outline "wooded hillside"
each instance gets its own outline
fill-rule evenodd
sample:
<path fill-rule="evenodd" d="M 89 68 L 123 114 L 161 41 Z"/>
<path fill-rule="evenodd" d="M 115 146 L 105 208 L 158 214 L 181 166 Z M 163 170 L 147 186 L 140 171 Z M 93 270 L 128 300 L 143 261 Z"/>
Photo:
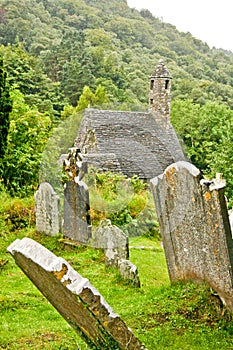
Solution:
<path fill-rule="evenodd" d="M 233 94 L 233 53 L 222 50 L 210 49 L 207 44 L 195 38 L 189 33 L 179 32 L 175 26 L 165 23 L 148 11 L 129 8 L 125 0 L 114 0 L 110 2 L 105 0 L 1 0 L 0 11 L 0 53 L 3 57 L 9 83 L 12 89 L 17 89 L 16 97 L 17 108 L 13 106 L 11 119 L 21 120 L 26 111 L 32 110 L 43 119 L 47 118 L 43 131 L 50 129 L 48 121 L 48 116 L 53 124 L 88 105 L 107 103 L 114 109 L 119 104 L 124 108 L 138 107 L 147 109 L 148 78 L 159 59 L 163 59 L 173 77 L 172 94 L 173 98 L 172 119 L 174 125 L 185 142 L 188 155 L 195 164 L 209 175 L 220 170 L 233 186 L 230 171 L 233 157 L 232 152 L 232 126 Z M 13 178 L 9 178 L 10 170 L 5 175 L 7 184 L 14 182 L 16 165 L 14 165 Z M 10 129 L 8 136 L 11 148 L 15 147 Z M 37 140 L 40 145 L 44 143 L 47 136 L 43 133 L 43 140 Z M 214 116 L 214 134 L 211 138 L 212 122 Z M 220 155 L 227 150 L 227 155 L 220 159 Z M 9 150 L 6 155 L 10 160 Z M 229 196 L 233 198 L 231 189 Z M 24 108 L 18 108 L 22 103 Z"/>
<path fill-rule="evenodd" d="M 17 52 L 18 60 L 25 64 L 20 72 L 19 62 L 15 62 L 16 58 L 9 56 L 9 49 L 0 48 L 6 56 L 5 60 L 10 74 L 10 78 L 12 82 L 22 81 L 24 75 L 37 68 L 37 77 L 32 71 L 32 82 L 27 78 L 27 86 L 21 86 L 22 92 L 34 94 L 45 88 L 43 80 L 45 74 L 54 83 L 59 83 L 59 92 L 63 92 L 68 101 L 75 106 L 85 84 L 95 89 L 99 84 L 105 86 L 110 100 L 121 102 L 126 100 L 133 103 L 139 101 L 143 103 L 147 103 L 148 78 L 159 58 L 163 57 L 173 77 L 173 97 L 178 97 L 184 99 L 189 98 L 198 103 L 203 104 L 208 100 L 222 102 L 233 108 L 233 54 L 222 50 L 210 49 L 208 45 L 195 38 L 189 33 L 181 33 L 173 26 L 163 22 L 154 16 L 147 10 L 138 11 L 127 6 L 127 2 L 123 0 L 108 1 L 74 0 L 2 0 L 0 11 L 1 20 L 0 31 L 0 43 L 6 47 L 10 44 L 13 52 Z M 23 57 L 19 57 L 19 43 L 25 51 Z M 37 57 L 38 61 L 34 63 L 32 56 Z M 55 110 L 59 109 L 53 101 Z"/>

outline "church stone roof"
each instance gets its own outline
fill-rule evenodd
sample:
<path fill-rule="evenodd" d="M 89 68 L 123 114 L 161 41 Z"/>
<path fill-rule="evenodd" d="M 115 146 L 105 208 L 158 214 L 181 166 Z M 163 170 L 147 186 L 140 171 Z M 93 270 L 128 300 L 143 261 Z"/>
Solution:
<path fill-rule="evenodd" d="M 162 60 L 160 60 L 155 68 L 155 69 L 152 74 L 151 77 L 158 78 L 165 78 L 172 79 L 172 75 L 171 77 L 170 73 L 166 67 Z"/>
<path fill-rule="evenodd" d="M 86 159 L 89 163 L 102 170 L 110 170 L 116 172 L 121 172 L 130 177 L 136 174 L 143 179 L 150 179 L 160 174 L 172 163 L 181 160 L 185 160 L 185 158 L 174 130 L 170 123 L 165 121 L 158 113 L 152 112 L 145 113 L 141 112 L 115 111 L 92 109 L 87 109 L 82 120 L 78 135 L 74 146 L 80 149 Z"/>

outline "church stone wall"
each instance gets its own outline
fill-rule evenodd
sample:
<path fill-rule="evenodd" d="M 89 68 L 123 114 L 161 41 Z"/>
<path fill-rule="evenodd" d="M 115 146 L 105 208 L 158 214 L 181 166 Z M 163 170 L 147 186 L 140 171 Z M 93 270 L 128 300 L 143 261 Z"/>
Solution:
<path fill-rule="evenodd" d="M 86 109 L 83 120 L 74 146 L 79 148 L 89 162 L 102 169 L 108 163 L 108 169 L 117 172 L 121 171 L 130 177 L 136 174 L 143 179 L 149 179 L 163 172 L 168 165 L 179 160 L 184 160 L 184 156 L 173 128 L 170 123 L 161 118 L 159 114 L 152 112 L 152 113 L 108 111 L 92 109 Z M 105 156 L 106 154 L 106 159 L 112 158 L 113 162 L 104 162 Z"/>

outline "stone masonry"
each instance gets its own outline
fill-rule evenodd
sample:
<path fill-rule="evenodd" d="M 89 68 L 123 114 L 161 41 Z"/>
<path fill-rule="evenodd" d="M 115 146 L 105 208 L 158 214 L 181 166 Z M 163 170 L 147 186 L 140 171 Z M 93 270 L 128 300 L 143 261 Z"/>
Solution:
<path fill-rule="evenodd" d="M 86 109 L 74 146 L 78 148 L 89 164 L 92 164 L 100 170 L 110 170 L 116 172 L 121 172 L 130 177 L 137 175 L 143 179 L 150 179 L 162 173 L 169 164 L 185 159 L 185 158 L 174 130 L 170 122 L 171 78 L 170 74 L 164 64 L 160 61 L 156 67 L 150 78 L 149 103 L 149 112 L 135 112 L 104 110 L 90 109 Z"/>

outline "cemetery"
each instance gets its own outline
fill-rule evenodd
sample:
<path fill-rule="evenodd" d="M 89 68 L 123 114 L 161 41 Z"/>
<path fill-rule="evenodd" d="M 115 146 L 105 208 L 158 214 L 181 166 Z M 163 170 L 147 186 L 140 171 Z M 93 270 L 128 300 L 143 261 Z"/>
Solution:
<path fill-rule="evenodd" d="M 81 338 L 88 349 L 151 349 L 147 344 L 147 336 L 142 330 L 147 327 L 143 318 L 144 312 L 136 307 L 139 316 L 132 331 L 128 323 L 129 313 L 135 313 L 133 309 L 125 310 L 125 318 L 117 314 L 114 308 L 87 277 L 79 272 L 84 267 L 77 263 L 79 252 L 84 254 L 89 248 L 92 256 L 97 256 L 97 263 L 92 257 L 88 263 L 99 265 L 106 277 L 104 284 L 108 285 L 108 276 L 118 276 L 120 282 L 115 285 L 122 289 L 122 293 L 132 293 L 132 299 L 143 301 L 143 293 L 152 293 L 157 281 L 148 286 L 151 273 L 157 280 L 159 272 L 155 269 L 167 269 L 162 279 L 165 285 L 178 285 L 184 295 L 191 288 L 195 288 L 202 293 L 204 287 L 217 301 L 218 314 L 226 315 L 230 318 L 233 312 L 233 264 L 232 215 L 228 213 L 224 191 L 226 183 L 219 173 L 215 179 L 205 179 L 197 168 L 187 161 L 174 131 L 170 123 L 170 110 L 171 76 L 161 60 L 150 77 L 149 113 L 103 111 L 88 109 L 84 114 L 79 132 L 74 144 L 63 158 L 63 171 L 66 177 L 62 199 L 48 182 L 42 182 L 35 194 L 36 235 L 44 240 L 53 241 L 60 245 L 58 250 L 60 257 L 32 238 L 26 237 L 17 238 L 6 248 L 18 266 Z M 148 244 L 149 240 L 128 235 L 107 218 L 102 219 L 96 228 L 92 223 L 90 214 L 92 206 L 89 188 L 86 181 L 90 169 L 94 168 L 102 172 L 110 171 L 122 174 L 128 179 L 136 175 L 143 181 L 147 181 L 148 191 L 153 197 L 154 212 L 158 221 L 161 239 L 144 246 L 134 246 L 140 242 Z M 152 302 L 150 322 L 160 327 L 172 316 L 167 312 L 165 319 L 160 316 Z M 68 254 L 66 250 L 74 251 L 77 256 L 73 261 L 67 261 L 62 255 L 61 245 L 64 249 L 64 256 Z M 143 262 L 145 255 L 148 261 L 143 269 Z M 154 258 L 152 267 L 148 260 Z M 130 286 L 128 291 L 124 291 L 126 285 Z M 159 256 L 162 262 L 156 262 Z M 88 265 L 83 271 L 88 272 Z M 120 304 L 125 302 L 119 298 Z M 101 289 L 101 280 L 98 284 Z"/>

